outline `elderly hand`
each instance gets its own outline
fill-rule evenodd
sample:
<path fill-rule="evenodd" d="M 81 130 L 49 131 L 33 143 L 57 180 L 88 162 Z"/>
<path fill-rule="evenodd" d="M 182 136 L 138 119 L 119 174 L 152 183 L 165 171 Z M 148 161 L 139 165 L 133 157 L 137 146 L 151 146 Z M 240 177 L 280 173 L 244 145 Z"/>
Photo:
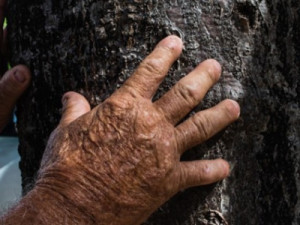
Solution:
<path fill-rule="evenodd" d="M 194 186 L 209 184 L 225 178 L 229 173 L 229 164 L 222 159 L 210 160 L 200 160 L 189 162 L 181 162 L 180 158 L 183 152 L 209 138 L 239 117 L 240 110 L 238 104 L 231 100 L 226 100 L 214 107 L 200 112 L 183 122 L 178 122 L 201 101 L 211 86 L 219 79 L 221 72 L 221 66 L 214 60 L 208 60 L 200 64 L 188 75 L 182 79 L 167 93 L 159 100 L 152 102 L 152 97 L 173 63 L 179 56 L 182 50 L 182 43 L 180 39 L 174 36 L 169 36 L 160 42 L 155 49 L 141 64 L 132 76 L 109 98 L 91 111 L 88 102 L 79 94 L 72 92 L 65 94 L 63 98 L 64 111 L 60 124 L 50 137 L 41 165 L 35 188 L 21 202 L 28 215 L 32 215 L 30 220 L 24 216 L 22 222 L 29 221 L 33 224 L 46 224 L 53 215 L 57 224 L 103 224 L 126 225 L 140 224 L 148 218 L 157 208 L 180 190 Z M 24 212 L 20 209 L 14 212 L 22 218 Z M 36 219 L 40 223 L 33 223 L 32 217 Z"/>
<path fill-rule="evenodd" d="M 30 82 L 30 73 L 28 69 L 24 66 L 19 65 L 8 71 L 4 74 L 0 81 L 0 134 L 11 117 L 11 114 L 14 108 L 14 106 L 17 100 L 22 94 L 28 86 Z M 7 71 L 6 48 L 6 30 L 0 29 L 0 71 Z M 0 27 L 3 27 L 4 16 L 4 12 L 6 1 L 0 0 Z"/>

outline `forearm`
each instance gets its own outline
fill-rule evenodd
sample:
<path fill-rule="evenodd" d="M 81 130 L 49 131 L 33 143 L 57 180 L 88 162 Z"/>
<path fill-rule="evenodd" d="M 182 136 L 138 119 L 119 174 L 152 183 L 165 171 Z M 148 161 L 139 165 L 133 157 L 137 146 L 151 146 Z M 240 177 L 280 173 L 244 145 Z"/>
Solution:
<path fill-rule="evenodd" d="M 63 196 L 59 194 L 48 189 L 39 188 L 35 188 L 30 192 L 14 207 L 5 215 L 1 219 L 1 224 L 10 225 L 33 224 L 31 225 L 62 224 L 91 224 L 91 218 L 84 214 L 78 209 L 74 206 Z"/>
<path fill-rule="evenodd" d="M 78 224 L 87 225 L 91 224 L 104 225 L 138 225 L 145 221 L 153 211 L 145 210 L 142 208 L 150 199 L 140 199 L 138 195 L 134 197 L 123 193 L 127 190 L 125 186 L 117 185 L 124 191 L 117 193 L 113 185 L 109 187 L 104 184 L 100 186 L 99 182 L 90 183 L 90 175 L 85 174 L 79 178 L 78 175 L 69 171 L 69 174 L 65 174 L 60 170 L 56 170 L 55 175 L 47 173 L 43 175 L 43 179 L 37 181 L 35 188 L 30 192 L 13 208 L 0 220 L 0 224 L 11 225 L 31 224 L 33 225 Z M 102 181 L 106 183 L 113 183 L 107 179 Z M 159 206 L 153 203 L 153 210 Z M 100 177 L 95 180 L 99 181 Z"/>

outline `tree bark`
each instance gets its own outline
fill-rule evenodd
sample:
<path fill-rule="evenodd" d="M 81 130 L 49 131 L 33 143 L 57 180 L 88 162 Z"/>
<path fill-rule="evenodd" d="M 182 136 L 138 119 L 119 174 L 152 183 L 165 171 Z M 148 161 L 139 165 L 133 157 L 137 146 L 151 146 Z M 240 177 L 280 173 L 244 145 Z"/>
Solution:
<path fill-rule="evenodd" d="M 31 88 L 18 104 L 18 123 L 20 139 L 19 151 L 21 156 L 20 168 L 22 172 L 23 189 L 25 193 L 31 188 L 49 135 L 59 121 L 61 110 L 60 100 L 63 93 L 72 90 L 84 94 L 93 106 L 100 103 L 121 85 L 139 63 L 153 48 L 158 41 L 169 34 L 176 34 L 183 39 L 185 48 L 181 57 L 173 66 L 168 76 L 160 87 L 155 99 L 159 97 L 200 62 L 208 58 L 214 58 L 220 61 L 223 66 L 223 74 L 221 79 L 194 112 L 214 105 L 223 99 L 230 98 L 237 100 L 241 105 L 242 112 L 240 120 L 206 143 L 191 150 L 183 156 L 183 160 L 222 157 L 230 161 L 232 168 L 231 176 L 222 182 L 210 186 L 194 188 L 181 192 L 159 209 L 145 224 L 149 225 L 227 224 L 274 224 L 300 224 L 300 137 L 299 103 L 300 89 L 299 82 L 300 64 L 300 0 L 164 0 L 132 0 L 128 1 L 114 0 L 97 1 L 93 0 L 28 1 L 18 0 L 10 0 L 8 6 L 9 40 L 12 54 L 11 59 L 13 65 L 21 63 L 28 65 L 33 75 Z"/>

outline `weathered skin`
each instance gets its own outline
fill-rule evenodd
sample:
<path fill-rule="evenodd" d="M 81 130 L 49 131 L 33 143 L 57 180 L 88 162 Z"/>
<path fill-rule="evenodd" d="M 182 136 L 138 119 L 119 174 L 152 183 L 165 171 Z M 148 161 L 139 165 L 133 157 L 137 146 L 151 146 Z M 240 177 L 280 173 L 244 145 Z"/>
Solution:
<path fill-rule="evenodd" d="M 170 36 L 159 43 L 153 52 L 142 62 L 140 66 L 124 85 L 109 98 L 91 111 L 88 103 L 81 95 L 71 92 L 65 94 L 63 99 L 64 111 L 60 124 L 50 137 L 42 161 L 35 187 L 4 220 L 4 224 L 23 224 L 29 222 L 33 224 L 91 224 L 137 225 L 143 222 L 161 205 L 180 190 L 190 187 L 213 183 L 226 177 L 229 173 L 229 164 L 222 159 L 181 162 L 180 157 L 183 152 L 209 138 L 239 117 L 240 111 L 238 104 L 231 100 L 225 100 L 214 107 L 198 113 L 181 123 L 177 124 L 190 110 L 198 104 L 212 85 L 219 79 L 221 72 L 221 66 L 214 60 L 207 60 L 194 69 L 191 73 L 180 81 L 167 93 L 156 102 L 151 101 L 159 85 L 174 61 L 182 51 L 182 42 L 177 36 Z"/>
<path fill-rule="evenodd" d="M 67 91 L 75 91 L 84 95 L 92 106 L 99 104 L 119 88 L 145 56 L 148 55 L 157 42 L 168 34 L 175 34 L 181 36 L 185 47 L 182 55 L 169 72 L 168 76 L 160 87 L 155 99 L 161 96 L 200 62 L 208 58 L 215 58 L 222 64 L 223 72 L 219 83 L 212 88 L 200 105 L 195 108 L 192 113 L 210 107 L 227 98 L 234 99 L 240 103 L 242 113 L 238 122 L 211 140 L 183 154 L 182 160 L 209 159 L 223 157 L 230 162 L 232 170 L 229 178 L 213 186 L 192 188 L 179 193 L 162 207 L 148 220 L 147 225 L 208 225 L 230 224 L 265 225 L 300 224 L 300 114 L 299 103 L 300 90 L 299 85 L 300 63 L 300 0 L 135 0 L 131 1 L 119 0 L 62 0 L 58 1 L 50 0 L 38 1 L 10 0 L 8 20 L 12 65 L 25 64 L 32 70 L 32 85 L 28 92 L 18 104 L 18 128 L 20 140 L 19 152 L 21 156 L 22 186 L 25 193 L 32 188 L 49 135 L 58 124 L 61 114 L 61 96 Z"/>

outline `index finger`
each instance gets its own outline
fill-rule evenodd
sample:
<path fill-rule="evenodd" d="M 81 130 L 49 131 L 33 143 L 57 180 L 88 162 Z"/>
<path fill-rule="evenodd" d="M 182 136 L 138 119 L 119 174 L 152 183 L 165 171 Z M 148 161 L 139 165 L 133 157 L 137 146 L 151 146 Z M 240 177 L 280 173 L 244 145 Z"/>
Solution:
<path fill-rule="evenodd" d="M 146 98 L 152 98 L 160 84 L 175 60 L 178 58 L 181 53 L 182 49 L 182 43 L 181 39 L 176 36 L 168 36 L 168 37 L 159 42 L 154 50 L 140 65 L 134 73 L 124 84 L 121 89 L 129 89 L 129 91 L 133 91 Z"/>

